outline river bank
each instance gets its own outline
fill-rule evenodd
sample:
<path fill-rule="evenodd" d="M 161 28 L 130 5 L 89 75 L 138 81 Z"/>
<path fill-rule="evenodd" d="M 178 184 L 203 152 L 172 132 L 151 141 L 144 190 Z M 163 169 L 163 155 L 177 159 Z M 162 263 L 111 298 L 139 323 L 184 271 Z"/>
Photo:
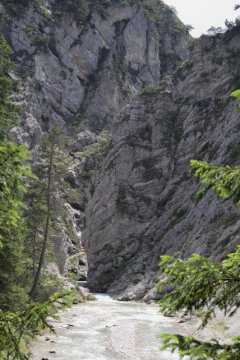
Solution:
<path fill-rule="evenodd" d="M 51 323 L 57 335 L 46 333 L 39 337 L 38 340 L 31 345 L 31 360 L 125 360 L 179 360 L 178 353 L 173 354 L 167 351 L 160 351 L 161 344 L 157 337 L 160 333 L 179 333 L 183 335 L 193 335 L 199 339 L 208 341 L 214 337 L 221 342 L 230 341 L 231 337 L 238 332 L 240 317 L 239 311 L 234 317 L 227 320 L 222 313 L 218 312 L 216 318 L 208 324 L 207 328 L 199 329 L 202 320 L 198 317 L 186 318 L 182 317 L 168 318 L 159 313 L 159 306 L 155 304 L 149 304 L 134 302 L 114 301 L 110 296 L 101 294 L 96 294 L 96 300 L 73 306 L 73 307 L 60 313 L 60 321 L 52 320 Z"/>
<path fill-rule="evenodd" d="M 181 329 L 181 324 L 177 324 L 177 320 L 173 318 L 167 318 L 158 313 L 159 307 L 154 304 L 149 305 L 135 302 L 119 302 L 106 295 L 97 295 L 97 301 L 76 305 L 60 314 L 61 321 L 52 321 L 52 324 L 57 334 L 57 338 L 54 334 L 44 334 L 31 347 L 31 360 L 40 360 L 44 359 L 53 360 L 122 360 L 126 359 L 135 360 L 178 360 L 178 355 L 166 351 L 160 351 L 160 341 L 156 338 L 160 333 L 169 332 L 177 332 Z"/>

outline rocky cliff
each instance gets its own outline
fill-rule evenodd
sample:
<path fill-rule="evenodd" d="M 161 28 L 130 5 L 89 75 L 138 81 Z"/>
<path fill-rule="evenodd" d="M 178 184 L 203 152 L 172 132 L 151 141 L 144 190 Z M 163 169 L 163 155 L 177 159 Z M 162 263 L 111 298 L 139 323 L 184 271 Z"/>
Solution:
<path fill-rule="evenodd" d="M 239 86 L 239 74 L 240 32 L 239 27 L 215 37 L 204 36 L 195 42 L 191 49 L 189 59 L 170 76 L 166 78 L 155 88 L 146 89 L 138 96 L 120 113 L 108 154 L 95 176 L 94 191 L 86 212 L 86 229 L 84 233 L 84 241 L 89 261 L 89 285 L 96 291 L 107 291 L 122 295 L 126 299 L 143 298 L 147 300 L 155 297 L 154 287 L 160 255 L 177 253 L 184 258 L 194 252 L 220 259 L 224 258 L 229 251 L 233 251 L 240 240 L 239 235 L 240 226 L 239 209 L 235 208 L 230 201 L 222 202 L 210 193 L 203 199 L 197 201 L 195 194 L 199 187 L 193 177 L 189 173 L 189 159 L 205 160 L 218 165 L 228 164 L 239 165 L 240 150 L 239 143 L 239 114 L 236 110 L 236 103 L 228 95 Z"/>
<path fill-rule="evenodd" d="M 16 70 L 13 76 L 21 81 L 21 90 L 15 100 L 24 107 L 20 125 L 12 130 L 16 140 L 35 152 L 43 134 L 55 124 L 62 126 L 68 140 L 70 156 L 69 173 L 66 181 L 72 188 L 65 201 L 65 217 L 60 225 L 61 232 L 54 242 L 58 265 L 61 273 L 76 272 L 80 278 L 84 278 L 85 255 L 82 250 L 81 233 L 84 228 L 83 244 L 87 252 L 89 265 L 89 285 L 96 291 L 107 291 L 122 295 L 126 298 L 143 298 L 147 300 L 155 297 L 154 283 L 157 279 L 159 256 L 166 253 L 177 253 L 184 257 L 194 252 L 221 259 L 238 244 L 239 212 L 230 202 L 221 203 L 212 193 L 200 201 L 195 199 L 195 193 L 198 188 L 197 182 L 188 174 L 189 160 L 193 158 L 210 161 L 218 165 L 223 164 L 237 165 L 240 153 L 239 134 L 239 114 L 235 111 L 235 102 L 228 97 L 231 91 L 239 87 L 239 74 L 238 59 L 240 52 L 239 27 L 224 34 L 211 37 L 205 36 L 193 43 L 186 27 L 177 18 L 173 10 L 159 0 L 95 0 L 77 0 L 65 2 L 61 0 L 38 1 L 32 0 L 1 0 L 1 29 L 12 46 Z"/>
<path fill-rule="evenodd" d="M 60 5 L 58 13 L 53 5 L 57 2 L 44 3 L 40 9 L 36 4 L 25 6 L 15 5 L 16 14 L 12 13 L 12 7 L 5 7 L 10 18 L 7 29 L 7 35 L 14 51 L 18 74 L 24 81 L 24 91 L 23 98 L 27 108 L 26 118 L 21 127 L 26 131 L 19 135 L 19 140 L 26 141 L 31 148 L 37 143 L 41 131 L 46 131 L 54 123 L 74 128 L 74 133 L 79 133 L 86 127 L 96 133 L 109 127 L 115 114 L 121 109 L 122 105 L 128 103 L 131 96 L 144 86 L 157 83 L 165 73 L 175 68 L 177 64 L 186 58 L 188 52 L 186 47 L 189 36 L 186 28 L 176 17 L 172 10 L 163 4 L 159 7 L 161 12 L 157 24 L 145 13 L 144 9 L 136 5 L 119 5 L 119 1 L 113 1 L 113 5 L 105 9 L 104 16 L 94 10 L 85 20 L 80 22 L 73 12 L 64 10 Z M 94 137 L 86 136 L 85 143 L 92 142 Z M 82 138 L 79 147 L 83 145 Z"/>
<path fill-rule="evenodd" d="M 117 113 L 144 87 L 154 85 L 186 59 L 188 52 L 187 45 L 190 39 L 187 28 L 179 21 L 174 13 L 169 7 L 158 1 L 72 1 L 64 2 L 60 0 L 48 1 L 23 0 L 19 1 L 9 0 L 1 0 L 1 29 L 7 38 L 13 49 L 13 58 L 17 66 L 13 75 L 21 84 L 21 90 L 15 100 L 25 108 L 21 118 L 21 124 L 12 131 L 18 143 L 24 143 L 35 152 L 43 134 L 56 123 L 63 128 L 67 138 L 72 161 L 69 165 L 69 175 L 67 181 L 71 184 L 73 192 L 66 198 L 65 209 L 65 218 L 61 225 L 61 233 L 54 241 L 58 264 L 61 272 L 77 266 L 66 260 L 69 255 L 78 263 L 77 253 L 81 252 L 81 232 L 85 225 L 84 212 L 89 196 L 85 189 L 93 190 L 91 176 L 109 144 L 110 134 L 115 125 Z M 82 267 L 77 270 L 82 275 Z"/>

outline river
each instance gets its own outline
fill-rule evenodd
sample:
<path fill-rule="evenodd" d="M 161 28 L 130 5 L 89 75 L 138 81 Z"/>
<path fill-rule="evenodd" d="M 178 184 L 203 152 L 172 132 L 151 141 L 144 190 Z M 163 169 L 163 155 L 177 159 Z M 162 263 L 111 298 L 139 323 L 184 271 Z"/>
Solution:
<path fill-rule="evenodd" d="M 53 360 L 155 360 L 176 360 L 179 358 L 177 354 L 173 354 L 167 351 L 160 351 L 160 344 L 156 336 L 161 333 L 168 332 L 175 332 L 179 330 L 174 319 L 164 317 L 158 313 L 158 306 L 153 304 L 151 305 L 133 302 L 121 302 L 113 300 L 110 296 L 101 294 L 96 296 L 98 300 L 74 306 L 61 314 L 61 322 L 54 321 L 53 323 L 57 336 L 45 334 L 32 347 L 32 360 L 40 360 L 44 359 Z"/>

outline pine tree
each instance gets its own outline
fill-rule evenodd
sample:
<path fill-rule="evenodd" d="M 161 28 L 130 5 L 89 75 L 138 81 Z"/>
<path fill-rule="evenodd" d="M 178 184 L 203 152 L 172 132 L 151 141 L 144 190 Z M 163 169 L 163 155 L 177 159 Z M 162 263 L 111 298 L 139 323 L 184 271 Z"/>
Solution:
<path fill-rule="evenodd" d="M 17 146 L 11 142 L 2 142 L 0 146 L 0 201 L 1 205 L 0 214 L 0 242 L 1 246 L 0 251 L 0 308 L 10 305 L 10 298 L 14 300 L 13 292 L 17 296 L 23 292 L 19 287 L 20 280 L 24 270 L 23 246 L 25 230 L 24 222 L 21 213 L 21 209 L 25 206 L 22 201 L 26 188 L 25 184 L 27 179 L 33 177 L 32 173 L 28 165 L 29 157 L 28 153 L 24 146 Z"/>
<path fill-rule="evenodd" d="M 54 126 L 50 133 L 51 134 L 45 136 L 41 149 L 39 149 L 39 153 L 41 160 L 38 165 L 36 165 L 37 174 L 41 172 L 41 177 L 35 185 L 35 198 L 30 208 L 33 208 L 32 217 L 40 209 L 42 210 L 41 217 L 41 224 L 39 224 L 38 228 L 33 228 L 35 240 L 38 234 L 42 232 L 41 249 L 37 267 L 35 273 L 33 285 L 29 294 L 33 298 L 35 297 L 45 259 L 46 257 L 47 246 L 49 242 L 50 229 L 55 227 L 56 219 L 58 213 L 54 207 L 56 204 L 56 198 L 60 196 L 61 186 L 64 182 L 64 177 L 67 173 L 67 164 L 69 161 L 65 147 L 65 140 L 60 128 Z M 32 243 L 36 247 L 36 241 Z M 36 257 L 33 262 L 36 264 Z"/>
<path fill-rule="evenodd" d="M 29 163 L 30 158 L 26 149 L 23 145 L 18 146 L 8 139 L 9 130 L 16 122 L 18 107 L 12 102 L 10 96 L 15 88 L 15 83 L 10 76 L 10 73 L 13 69 L 13 64 L 10 59 L 11 51 L 10 47 L 2 36 L 0 36 L 0 201 L 1 205 L 0 210 L 0 308 L 9 308 L 18 303 L 17 299 L 25 296 L 24 286 L 22 282 L 25 263 L 23 252 L 23 246 L 25 229 L 24 222 L 22 215 L 22 209 L 24 208 L 23 197 L 27 189 L 26 184 L 27 179 L 33 178 Z"/>
<path fill-rule="evenodd" d="M 18 115 L 20 108 L 15 104 L 11 101 L 10 96 L 16 88 L 16 81 L 14 81 L 10 75 L 13 70 L 14 66 L 13 62 L 10 59 L 10 55 L 12 54 L 12 50 L 6 41 L 3 36 L 0 36 L 0 141 L 3 140 L 7 137 L 9 129 L 14 125 L 16 125 Z"/>

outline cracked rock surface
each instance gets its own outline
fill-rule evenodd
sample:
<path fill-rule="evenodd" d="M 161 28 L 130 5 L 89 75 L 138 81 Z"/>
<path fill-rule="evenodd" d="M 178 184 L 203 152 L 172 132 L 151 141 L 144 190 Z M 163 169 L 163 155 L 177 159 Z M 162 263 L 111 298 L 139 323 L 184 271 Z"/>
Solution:
<path fill-rule="evenodd" d="M 236 110 L 236 101 L 230 98 L 229 94 L 239 86 L 238 79 L 239 28 L 222 36 L 214 37 L 204 37 L 198 40 L 191 51 L 189 60 L 173 74 L 156 94 L 141 94 L 122 113 L 119 124 L 114 132 L 111 147 L 101 169 L 96 173 L 94 192 L 87 208 L 86 217 L 86 228 L 83 238 L 90 265 L 88 278 L 90 287 L 95 290 L 119 294 L 122 300 L 140 299 L 149 300 L 157 296 L 154 289 L 158 276 L 159 256 L 165 254 L 177 254 L 185 258 L 195 252 L 221 260 L 239 244 L 239 232 L 240 228 L 239 209 L 229 201 L 221 202 L 215 194 L 210 193 L 200 201 L 194 196 L 199 187 L 198 182 L 189 173 L 189 159 L 205 160 L 218 165 L 239 165 L 239 114 Z"/>

